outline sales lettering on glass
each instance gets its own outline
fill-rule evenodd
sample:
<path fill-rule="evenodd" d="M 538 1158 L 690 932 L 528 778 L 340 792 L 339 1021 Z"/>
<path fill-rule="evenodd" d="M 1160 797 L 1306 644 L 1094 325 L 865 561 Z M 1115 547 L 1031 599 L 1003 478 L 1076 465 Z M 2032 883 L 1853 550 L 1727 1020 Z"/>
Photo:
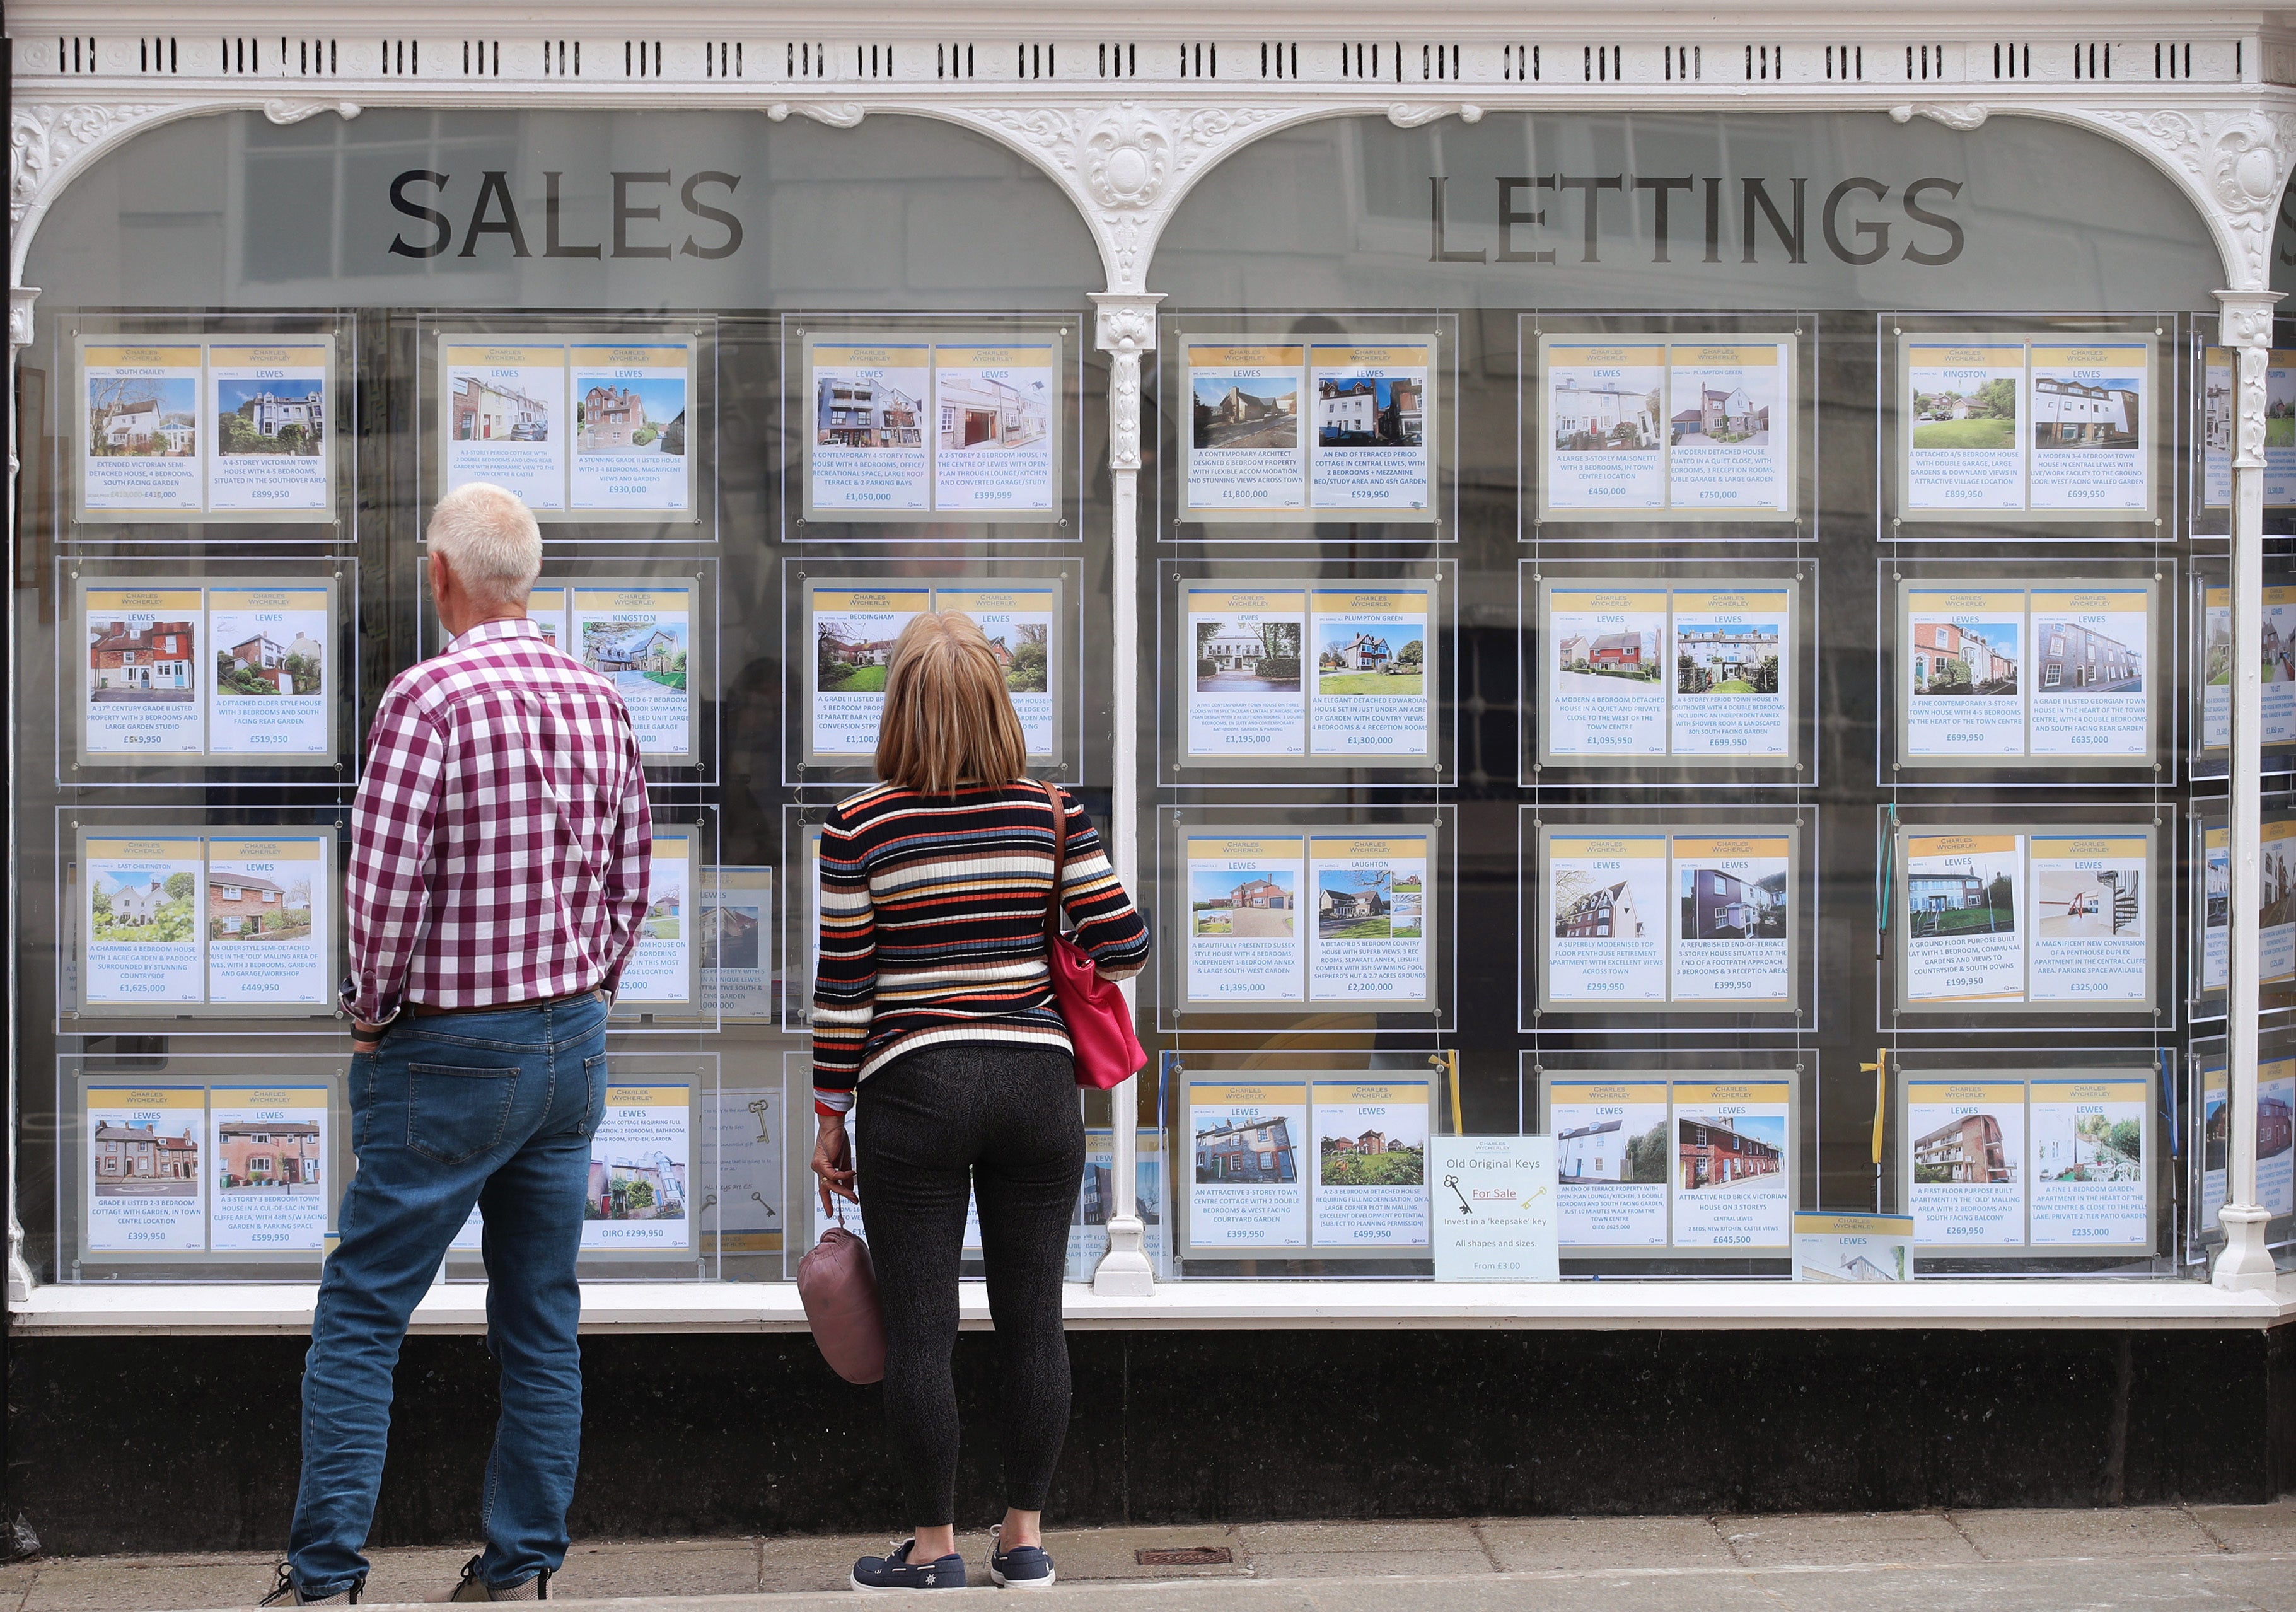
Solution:
<path fill-rule="evenodd" d="M 710 261 L 728 258 L 739 250 L 745 237 L 742 219 L 717 203 L 731 197 L 742 176 L 705 169 L 682 177 L 671 171 L 611 171 L 611 200 L 586 222 L 562 218 L 562 171 L 545 171 L 542 202 L 542 250 L 531 250 L 526 225 L 534 208 L 531 195 L 523 218 L 504 170 L 486 170 L 474 188 L 437 170 L 417 169 L 401 172 L 390 184 L 389 197 L 392 209 L 423 225 L 411 241 L 404 226 L 388 245 L 391 254 L 418 258 L 439 258 L 455 247 L 456 225 L 446 209 L 471 197 L 460 235 L 459 258 L 476 258 L 486 236 L 503 236 L 513 258 L 671 258 L 683 255 Z M 694 229 L 677 244 L 677 219 L 663 217 L 673 192 Z"/>
<path fill-rule="evenodd" d="M 1455 233 L 1446 176 L 1431 176 L 1431 262 L 1555 264 L 1559 251 L 1548 229 L 1567 234 L 1576 224 L 1582 263 L 1599 263 L 1603 233 L 1650 240 L 1652 263 L 1670 263 L 1678 232 L 1685 251 L 1701 250 L 1705 263 L 1767 261 L 1808 262 L 1811 247 L 1809 179 L 1744 176 L 1734 184 L 1720 176 L 1498 176 L 1492 218 L 1496 247 L 1447 245 Z M 1817 205 L 1816 224 L 1824 249 L 1846 265 L 1869 265 L 1892 255 L 1929 267 L 1952 263 L 1961 256 L 1966 240 L 1961 223 L 1937 208 L 1958 196 L 1962 183 L 1935 176 L 1915 179 L 1899 190 L 1874 177 L 1851 176 L 1830 187 Z M 1462 225 L 1475 215 L 1461 201 L 1456 222 Z"/>

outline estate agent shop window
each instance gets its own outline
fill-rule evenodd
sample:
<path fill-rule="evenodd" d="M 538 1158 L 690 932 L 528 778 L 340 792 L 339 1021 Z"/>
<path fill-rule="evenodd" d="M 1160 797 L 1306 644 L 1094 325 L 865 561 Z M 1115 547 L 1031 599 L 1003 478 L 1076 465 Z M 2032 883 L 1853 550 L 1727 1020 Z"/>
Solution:
<path fill-rule="evenodd" d="M 920 611 L 964 610 L 998 652 L 1037 771 L 1111 825 L 1158 948 L 1135 1000 L 1150 1066 L 1113 1103 L 1095 1092 L 1069 1275 L 1147 1309 L 1193 1282 L 1354 1281 L 1405 1305 L 1431 1281 L 2202 1278 L 2246 1205 L 2282 1264 L 2296 1229 L 2292 1143 L 2296 599 L 2277 535 L 2234 620 L 2234 516 L 2258 484 L 2270 535 L 2296 511 L 2274 351 L 2262 471 L 2243 462 L 2219 232 L 2144 153 L 2086 128 L 2005 114 L 1968 127 L 1874 111 L 1346 111 L 1193 148 L 1121 124 L 1070 186 L 1028 134 L 887 110 L 442 110 L 381 104 L 278 120 L 250 109 L 153 121 L 48 193 L 20 270 L 14 717 L 19 1279 L 40 1293 L 203 1282 L 220 1309 L 316 1276 L 348 1168 L 340 872 L 366 724 L 386 678 L 441 641 L 419 582 L 428 511 L 466 480 L 510 487 L 544 522 L 543 630 L 621 688 L 644 747 L 659 836 L 645 934 L 619 1005 L 583 1248 L 596 1305 L 674 1283 L 789 1316 L 794 1261 L 824 1230 L 804 1177 L 817 825 L 870 772 L 889 645 Z M 2257 923 L 2234 923 L 2236 641 L 2263 667 Z M 1078 186 L 1125 197 L 1187 175 L 1118 267 Z M 481 1281 L 475 1215 L 440 1280 Z"/>

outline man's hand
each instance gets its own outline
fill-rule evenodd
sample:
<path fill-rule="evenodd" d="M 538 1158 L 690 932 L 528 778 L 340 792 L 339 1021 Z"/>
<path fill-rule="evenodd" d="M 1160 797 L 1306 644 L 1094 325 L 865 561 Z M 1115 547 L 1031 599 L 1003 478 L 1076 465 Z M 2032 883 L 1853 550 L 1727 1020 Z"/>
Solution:
<path fill-rule="evenodd" d="M 852 1148 L 842 1116 L 816 1115 L 817 1136 L 810 1166 L 816 1178 L 821 1209 L 825 1215 L 831 1212 L 831 1194 L 858 1204 L 853 1187 Z"/>
<path fill-rule="evenodd" d="M 352 1026 L 352 1034 L 356 1051 L 372 1051 L 381 1043 L 388 1027 L 355 1020 Z"/>

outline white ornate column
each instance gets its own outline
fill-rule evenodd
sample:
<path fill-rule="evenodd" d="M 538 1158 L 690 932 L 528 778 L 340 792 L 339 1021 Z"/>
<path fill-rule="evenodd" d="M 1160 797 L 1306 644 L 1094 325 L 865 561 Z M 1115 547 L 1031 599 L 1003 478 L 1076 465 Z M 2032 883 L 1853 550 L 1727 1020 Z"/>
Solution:
<path fill-rule="evenodd" d="M 2265 466 L 2267 380 L 2276 291 L 2217 291 L 2221 309 L 2221 341 L 2233 351 L 2236 368 L 2231 553 L 2232 675 L 2227 768 L 2229 875 L 2228 952 L 2226 997 L 2228 1146 L 2226 1201 L 2218 1216 L 2226 1240 L 2211 1274 L 2216 1287 L 2236 1290 L 2271 1289 L 2277 1277 L 2266 1239 L 2269 1215 L 2258 1202 L 2258 1066 L 2259 1005 L 2260 765 L 2263 477 Z"/>
<path fill-rule="evenodd" d="M 7 1059 L 8 1178 L 12 1185 L 20 1180 L 18 1165 L 19 1114 L 17 1074 L 20 1060 L 20 1026 L 13 1001 L 7 1011 L 6 1055 Z M 11 1305 L 28 1302 L 34 1281 L 23 1254 L 24 1232 L 17 1210 L 17 1194 L 11 1191 L 7 1206 L 6 1297 Z M 32 341 L 37 288 L 15 286 L 10 290 L 9 317 L 10 361 L 6 376 L 12 399 L 16 397 L 16 366 L 19 355 Z M 6 911 L 9 933 L 18 934 L 20 880 L 16 877 L 14 847 L 20 843 L 15 792 L 9 792 L 8 813 L 11 874 Z M 7 446 L 7 487 L 12 543 L 21 540 L 14 528 L 17 479 L 20 468 L 17 448 L 18 432 L 12 431 Z M 20 732 L 16 679 L 8 679 L 7 718 L 10 733 Z M 13 424 L 12 405 L 8 415 Z"/>
<path fill-rule="evenodd" d="M 1127 291 L 1097 293 L 1096 346 L 1110 354 L 1109 421 L 1111 507 L 1110 573 L 1113 609 L 1112 795 L 1110 819 L 1111 854 L 1118 878 L 1137 904 L 1144 895 L 1138 885 L 1140 691 L 1143 655 L 1153 656 L 1155 647 L 1139 640 L 1138 477 L 1142 463 L 1142 357 L 1154 349 L 1158 294 Z M 1137 1076 L 1111 1091 L 1111 1196 L 1108 1218 L 1109 1246 L 1092 1279 L 1095 1293 L 1112 1297 L 1143 1297 L 1153 1292 L 1154 1272 L 1144 1249 L 1144 1226 L 1136 1206 Z M 1135 1002 L 1134 983 L 1123 986 L 1128 1006 Z"/>

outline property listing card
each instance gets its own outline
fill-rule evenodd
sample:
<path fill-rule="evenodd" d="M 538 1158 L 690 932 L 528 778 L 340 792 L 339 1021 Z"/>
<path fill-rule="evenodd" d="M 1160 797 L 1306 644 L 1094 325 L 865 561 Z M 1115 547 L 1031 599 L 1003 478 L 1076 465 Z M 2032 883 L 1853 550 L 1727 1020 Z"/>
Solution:
<path fill-rule="evenodd" d="M 1431 758 L 1430 676 L 1432 667 L 1432 584 L 1396 584 L 1345 587 L 1317 587 L 1309 591 L 1309 643 L 1316 659 L 1309 702 L 1309 750 L 1318 757 Z"/>
<path fill-rule="evenodd" d="M 1667 998 L 1668 838 L 1664 833 L 1589 834 L 1556 832 L 1546 839 L 1545 912 L 1551 930 L 1546 958 L 1544 997 L 1551 1004 L 1573 1006 L 1664 1002 Z"/>
<path fill-rule="evenodd" d="M 565 341 L 537 337 L 484 343 L 459 338 L 441 338 L 441 381 L 443 492 L 477 480 L 497 485 L 514 494 L 537 512 L 562 511 L 568 508 L 568 348 Z"/>
<path fill-rule="evenodd" d="M 1673 1157 L 1667 1081 L 1629 1078 L 1619 1080 L 1555 1081 L 1547 1087 L 1547 1125 L 1555 1140 L 1561 1246 L 1583 1248 L 1657 1248 L 1668 1245 L 1669 1160 Z"/>
<path fill-rule="evenodd" d="M 1551 758 L 1663 757 L 1668 748 L 1668 700 L 1662 658 L 1668 626 L 1669 597 L 1664 588 L 1576 588 L 1542 583 L 1541 652 L 1545 689 L 1541 754 Z"/>
<path fill-rule="evenodd" d="M 1004 586 L 941 587 L 935 590 L 934 609 L 964 613 L 981 628 L 997 663 L 1022 726 L 1028 753 L 1033 757 L 1051 757 L 1060 753 L 1053 655 L 1060 601 L 1059 589 L 1052 584 L 1017 584 Z"/>
<path fill-rule="evenodd" d="M 2236 366 L 2232 349 L 2218 347 L 2206 348 L 2200 383 L 2203 503 L 2209 509 L 2227 509 L 2231 504 L 2233 443 L 2235 432 L 2235 401 L 2234 390 Z"/>
<path fill-rule="evenodd" d="M 2024 683 L 2020 675 L 2027 615 L 2027 593 L 2022 588 L 1933 588 L 1907 585 L 1900 590 L 1901 747 L 1908 762 L 1966 760 L 2026 754 Z"/>
<path fill-rule="evenodd" d="M 2030 1243 L 2038 1248 L 2151 1247 L 2146 1165 L 2151 1084 L 2141 1078 L 2038 1078 L 2030 1085 L 2030 1154 L 2032 1179 Z"/>
<path fill-rule="evenodd" d="M 1662 664 L 1674 669 L 1668 750 L 1677 757 L 1723 757 L 1777 763 L 1792 759 L 1792 706 L 1789 695 L 1792 594 L 1785 585 L 1738 588 L 1676 588 L 1670 591 L 1669 649 Z"/>
<path fill-rule="evenodd" d="M 2227 982 L 2230 901 L 2229 835 L 2227 827 L 2204 827 L 2202 835 L 2202 888 L 2200 907 L 2201 945 L 2197 966 L 2200 977 L 2200 993 L 2204 995 L 2226 990 Z"/>
<path fill-rule="evenodd" d="M 714 1177 L 718 1202 L 712 1206 L 705 1191 L 694 1217 L 700 1221 L 714 1207 L 710 1230 L 701 1233 L 699 1250 L 733 1256 L 779 1253 L 783 1244 L 786 1193 L 781 1090 L 773 1086 L 721 1087 L 701 1167 L 705 1182 Z M 705 1117 L 696 1126 L 711 1125 Z"/>
<path fill-rule="evenodd" d="M 2026 1239 L 2026 1087 L 2022 1081 L 1997 1076 L 1907 1080 L 1908 1204 L 1915 1222 L 1917 1240 L 1924 1247 L 1985 1248 L 2022 1247 Z"/>
<path fill-rule="evenodd" d="M 1300 405 L 1308 390 L 1304 346 L 1295 343 L 1250 345 L 1189 342 L 1183 347 L 1192 414 L 1185 477 L 1185 517 L 1210 519 L 1305 511 L 1307 506 L 1306 446 L 1300 430 Z"/>
<path fill-rule="evenodd" d="M 1424 1002 L 1429 997 L 1429 885 L 1432 837 L 1424 831 L 1353 835 L 1311 835 L 1308 840 L 1308 873 L 1316 912 L 1309 953 L 1308 998 L 1313 1002 Z"/>
<path fill-rule="evenodd" d="M 2028 879 L 2031 902 L 2030 1001 L 2131 1008 L 2152 1002 L 2148 940 L 2152 895 L 2149 836 L 2140 833 L 2075 834 L 2035 832 L 2028 839 Z"/>
<path fill-rule="evenodd" d="M 1792 341 L 1671 342 L 1668 348 L 1670 444 L 1668 454 L 1668 502 L 1671 509 L 1757 517 L 1791 514 L 1794 494 L 1791 458 L 1793 345 Z"/>
<path fill-rule="evenodd" d="M 1547 513 L 1660 510 L 1668 500 L 1663 454 L 1669 433 L 1666 403 L 1668 348 L 1660 342 L 1615 342 L 1550 337 L 1541 341 L 1541 372 L 1546 416 L 1541 503 Z"/>
<path fill-rule="evenodd" d="M 330 448 L 335 424 L 328 387 L 332 364 L 332 340 L 283 338 L 266 343 L 209 342 L 206 356 L 207 418 L 214 421 L 213 454 L 208 473 L 207 508 L 212 512 L 324 515 L 331 510 L 332 480 Z"/>
<path fill-rule="evenodd" d="M 809 339 L 805 351 L 813 424 L 806 457 L 808 509 L 821 515 L 863 519 L 924 514 L 931 507 L 931 461 L 925 438 L 931 376 L 931 348 L 926 341 L 872 343 Z"/>
<path fill-rule="evenodd" d="M 627 706 L 644 757 L 649 762 L 688 759 L 695 754 L 694 707 L 687 670 L 698 618 L 696 588 L 691 581 L 663 579 L 634 584 L 573 585 L 568 588 L 570 612 L 567 651 L 612 683 Z"/>
<path fill-rule="evenodd" d="M 2292 1119 L 2296 1117 L 2296 1060 L 2284 1059 L 2259 1066 L 2258 1201 L 2275 1218 L 2296 1213 L 2296 1128 L 2292 1128 Z"/>
<path fill-rule="evenodd" d="M 210 587 L 206 593 L 207 624 L 215 665 L 206 744 L 210 757 L 285 757 L 324 759 L 332 756 L 332 691 L 327 684 L 334 614 L 332 588 L 324 583 L 269 586 Z"/>
<path fill-rule="evenodd" d="M 1960 1003 L 2021 1002 L 2025 997 L 2025 953 L 2019 926 L 2023 911 L 2024 835 L 2015 833 L 1910 834 L 1903 839 L 1903 995 L 1909 1004 L 1945 1006 Z"/>
<path fill-rule="evenodd" d="M 2030 349 L 2026 398 L 2030 459 L 2030 507 L 2036 511 L 2093 511 L 2134 515 L 2152 509 L 2152 341 L 2131 339 L 2075 345 L 2036 340 Z"/>
<path fill-rule="evenodd" d="M 2038 757 L 2076 757 L 2101 762 L 2142 762 L 2152 755 L 2149 688 L 2152 589 L 2149 585 L 2101 586 L 2070 589 L 2035 588 L 2029 595 L 2031 657 L 2030 753 Z"/>
<path fill-rule="evenodd" d="M 640 922 L 638 942 L 625 967 L 616 998 L 618 1005 L 650 1004 L 690 1005 L 694 1000 L 694 961 L 691 933 L 683 924 L 693 900 L 696 834 L 691 829 L 677 829 L 657 823 L 653 833 L 647 909 Z"/>
<path fill-rule="evenodd" d="M 911 620 L 931 609 L 931 590 L 922 585 L 870 588 L 808 584 L 806 622 L 816 649 L 809 673 L 808 759 L 833 762 L 867 759 L 875 754 L 888 667 L 895 641 Z"/>
<path fill-rule="evenodd" d="M 208 1246 L 217 1252 L 324 1254 L 329 1205 L 337 1187 L 331 1177 L 330 1089 L 324 1085 L 286 1086 L 217 1085 L 208 1092 L 208 1137 L 215 1188 Z"/>
<path fill-rule="evenodd" d="M 1190 836 L 1184 846 L 1189 901 L 1185 1000 L 1193 1006 L 1235 1002 L 1297 1002 L 1303 1000 L 1304 949 L 1299 904 L 1305 877 L 1305 839 L 1297 834 L 1262 837 Z"/>
<path fill-rule="evenodd" d="M 199 1086 L 135 1086 L 91 1084 L 82 1090 L 82 1133 L 86 1150 L 85 1251 L 91 1254 L 200 1251 L 206 1247 L 205 1193 L 208 1174 L 202 1161 L 207 1093 Z"/>
<path fill-rule="evenodd" d="M 2230 689 L 2233 663 L 2230 589 L 2211 587 L 2203 591 L 2200 680 L 2202 683 L 2201 747 L 2205 752 L 2225 752 L 2230 741 Z M 2296 682 L 2290 684 L 2291 694 L 2296 694 Z M 2268 680 L 2265 692 L 2271 693 Z"/>
<path fill-rule="evenodd" d="M 210 832 L 207 838 L 204 925 L 207 940 L 207 1001 L 247 1009 L 275 1007 L 325 1009 L 337 999 L 331 916 L 334 873 L 331 836 L 291 831 L 266 834 Z"/>
<path fill-rule="evenodd" d="M 1792 1220 L 1794 1281 L 1841 1282 L 1903 1282 L 1915 1279 L 1915 1233 L 1913 1217 L 1894 1215 L 1795 1213 Z"/>
<path fill-rule="evenodd" d="M 203 444 L 208 431 L 201 423 L 204 353 L 196 339 L 135 345 L 106 339 L 82 339 L 79 348 L 85 411 L 79 422 L 81 512 L 86 516 L 113 520 L 197 516 L 204 508 Z"/>
<path fill-rule="evenodd" d="M 1302 692 L 1302 659 L 1307 624 L 1307 594 L 1298 591 L 1242 590 L 1218 585 L 1184 586 L 1181 601 L 1193 660 L 1186 707 L 1187 751 L 1193 758 L 1239 757 L 1301 757 L 1308 753 L 1308 703 Z"/>
<path fill-rule="evenodd" d="M 693 503 L 688 436 L 692 407 L 693 343 L 686 340 L 599 342 L 576 340 L 568 348 L 574 435 L 567 507 L 578 511 L 671 514 L 692 511 Z"/>
<path fill-rule="evenodd" d="M 2226 1203 L 2228 1159 L 2227 1074 L 2224 1062 L 2217 1061 L 2202 1067 L 2201 1118 L 2199 1124 L 2202 1153 L 2200 1225 L 2203 1232 L 2219 1228 L 2218 1212 Z"/>
<path fill-rule="evenodd" d="M 2296 743 L 2296 587 L 2275 586 L 2264 589 L 2265 618 L 2261 636 L 2263 661 L 2260 673 L 2263 681 L 2260 742 L 2267 749 L 2284 749 Z"/>
<path fill-rule="evenodd" d="M 1907 340 L 1901 352 L 1906 390 L 1900 405 L 1909 424 L 1905 498 L 1908 511 L 2020 511 L 2025 507 L 2025 451 L 2020 413 L 2023 402 L 2025 349 L 2022 340 L 1973 338 L 1960 340 Z"/>
<path fill-rule="evenodd" d="M 1316 1151 L 1312 1200 L 1314 1245 L 1319 1248 L 1410 1249 L 1425 1248 L 1430 1240 L 1429 1182 L 1426 1170 L 1432 1110 L 1432 1082 L 1427 1079 L 1316 1079 L 1311 1085 L 1312 1128 Z"/>
<path fill-rule="evenodd" d="M 1303 1081 L 1240 1082 L 1221 1078 L 1187 1082 L 1185 1116 L 1193 1157 L 1189 1203 L 1189 1244 L 1201 1254 L 1221 1249 L 1303 1248 L 1308 1245 L 1308 1190 L 1300 1152 L 1308 1131 L 1308 1085 Z"/>
<path fill-rule="evenodd" d="M 1311 499 L 1317 512 L 1374 514 L 1401 520 L 1432 519 L 1430 389 L 1437 347 L 1432 338 L 1385 343 L 1318 343 L 1308 348 L 1308 378 L 1316 414 L 1309 459 Z"/>
<path fill-rule="evenodd" d="M 545 640 L 552 647 L 570 654 L 579 654 L 568 630 L 567 606 L 570 587 L 566 584 L 541 581 L 530 591 L 526 616 L 539 627 Z"/>
<path fill-rule="evenodd" d="M 1792 838 L 1784 833 L 1727 837 L 1675 835 L 1670 842 L 1677 926 L 1671 952 L 1670 996 L 1676 1002 L 1724 1002 L 1751 1007 L 1773 1008 L 1792 1006 L 1790 894 Z"/>
<path fill-rule="evenodd" d="M 86 644 L 82 702 L 83 756 L 102 761 L 201 758 L 206 747 L 201 660 L 211 662 L 215 652 L 204 641 L 207 628 L 204 592 L 196 585 L 165 584 L 142 588 L 86 586 L 79 590 L 82 642 Z"/>
<path fill-rule="evenodd" d="M 197 833 L 127 837 L 90 836 L 82 840 L 81 887 L 86 906 L 82 917 L 86 963 L 81 972 L 82 1002 L 90 1008 L 148 1007 L 156 1010 L 201 1003 L 204 998 L 201 883 L 204 871 L 201 842 Z"/>
<path fill-rule="evenodd" d="M 713 1011 L 724 1022 L 773 1022 L 775 978 L 772 971 L 773 870 L 767 865 L 707 868 L 701 870 L 696 904 L 701 928 L 700 961 L 704 1012 Z"/>
<path fill-rule="evenodd" d="M 582 1238 L 583 1250 L 682 1251 L 694 1248 L 689 1175 L 692 1156 L 693 1087 L 682 1083 L 654 1085 L 608 1086 L 603 1116 L 593 1135 Z"/>
<path fill-rule="evenodd" d="M 1052 514 L 1059 500 L 1054 414 L 1060 399 L 1055 343 L 1046 340 L 999 344 L 939 344 L 933 350 L 934 412 L 937 417 L 934 503 L 938 511 L 977 515 Z"/>
<path fill-rule="evenodd" d="M 2267 985 L 2284 985 L 2296 978 L 2296 819 L 2267 817 L 2260 826 L 2260 983 Z"/>
<path fill-rule="evenodd" d="M 1791 1086 L 1784 1081 L 1673 1083 L 1672 1100 L 1676 1158 L 1672 1177 L 1672 1246 L 1682 1248 L 1771 1249 L 1790 1247 L 1794 1194 L 1789 1126 Z"/>
<path fill-rule="evenodd" d="M 2296 352 L 2276 350 L 2269 353 L 2267 372 L 2267 408 L 2265 454 L 2264 501 L 2267 508 L 2284 509 L 2296 505 Z"/>

